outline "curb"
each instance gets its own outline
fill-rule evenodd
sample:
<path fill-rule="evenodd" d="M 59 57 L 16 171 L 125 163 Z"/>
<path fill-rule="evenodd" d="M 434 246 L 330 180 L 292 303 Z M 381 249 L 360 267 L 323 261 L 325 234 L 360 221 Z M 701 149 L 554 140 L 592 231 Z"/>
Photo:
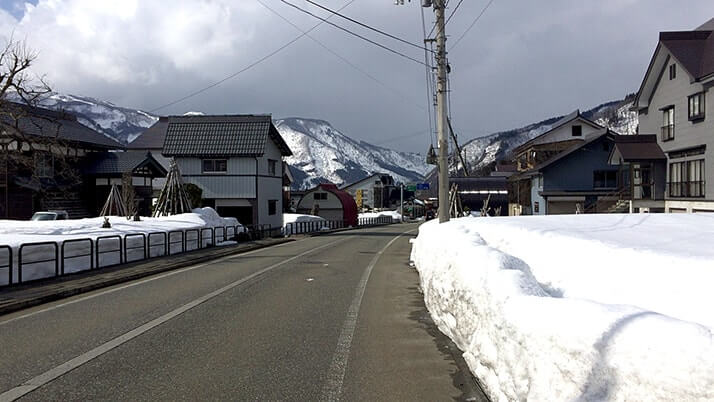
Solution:
<path fill-rule="evenodd" d="M 7 293 L 12 293 L 34 288 L 38 288 L 44 285 L 53 285 L 59 283 L 68 283 L 67 287 L 59 287 L 55 290 L 34 297 L 20 298 L 13 300 L 11 296 L 6 300 L 0 292 L 0 316 L 38 305 L 66 298 L 98 289 L 104 288 L 169 271 L 203 263 L 231 255 L 235 255 L 294 241 L 296 239 L 284 238 L 277 239 L 271 239 L 270 243 L 264 244 L 257 243 L 240 245 L 214 249 L 215 253 L 197 256 L 196 258 L 178 259 L 179 256 L 187 258 L 187 254 L 175 254 L 178 260 L 163 266 L 136 272 L 128 272 L 115 278 L 99 279 L 96 282 L 71 286 L 72 276 L 76 279 L 82 274 L 84 279 L 97 275 L 117 272 L 143 265 L 153 265 L 162 259 L 144 260 L 116 267 L 112 270 L 108 270 L 77 273 L 77 277 L 73 275 L 63 277 L 59 280 L 52 280 L 56 277 L 44 282 L 9 288 Z"/>

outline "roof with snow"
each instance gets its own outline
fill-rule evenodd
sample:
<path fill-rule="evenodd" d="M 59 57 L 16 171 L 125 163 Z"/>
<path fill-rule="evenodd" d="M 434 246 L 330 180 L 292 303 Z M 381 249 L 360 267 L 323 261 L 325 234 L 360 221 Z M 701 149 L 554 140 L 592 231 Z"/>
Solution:
<path fill-rule="evenodd" d="M 267 140 L 272 140 L 285 157 L 293 154 L 272 123 L 271 115 L 217 115 L 213 116 L 172 116 L 168 118 L 163 146 L 163 156 L 197 156 L 201 157 L 212 156 L 218 157 L 241 156 L 262 156 L 265 152 Z"/>
<path fill-rule="evenodd" d="M 150 153 L 132 152 L 95 152 L 88 155 L 82 170 L 86 175 L 107 176 L 119 177 L 124 173 L 130 172 L 145 175 L 152 177 L 164 177 L 168 172 Z"/>
<path fill-rule="evenodd" d="M 70 142 L 92 149 L 124 149 L 123 145 L 115 140 L 79 123 L 75 115 L 65 112 L 46 109 L 8 101 L 0 101 L 2 104 L 0 116 L 0 132 L 13 137 L 31 136 Z"/>

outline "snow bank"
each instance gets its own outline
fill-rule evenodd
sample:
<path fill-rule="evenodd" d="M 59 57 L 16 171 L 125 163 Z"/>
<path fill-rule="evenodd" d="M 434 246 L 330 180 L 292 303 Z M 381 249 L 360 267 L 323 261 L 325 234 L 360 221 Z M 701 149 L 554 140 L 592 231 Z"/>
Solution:
<path fill-rule="evenodd" d="M 306 222 L 327 222 L 324 218 L 317 216 L 305 214 L 283 213 L 283 234 L 286 236 L 293 234 L 293 228 L 295 223 Z M 326 226 L 322 226 L 321 230 L 326 230 L 330 228 Z"/>
<path fill-rule="evenodd" d="M 245 230 L 235 218 L 222 218 L 211 208 L 198 208 L 189 213 L 157 218 L 141 217 L 141 221 L 128 220 L 124 217 L 109 217 L 112 228 L 101 228 L 104 217 L 73 220 L 55 221 L 22 221 L 0 220 L 0 246 L 10 246 L 13 250 L 13 281 L 16 282 L 19 274 L 17 268 L 20 245 L 41 242 L 51 242 L 57 244 L 57 254 L 60 255 L 62 243 L 67 240 L 91 238 L 95 244 L 98 237 L 111 236 L 119 236 L 122 240 L 112 239 L 101 240 L 102 245 L 107 249 L 117 249 L 125 243 L 127 249 L 126 262 L 143 259 L 143 235 L 148 237 L 150 233 L 161 233 L 198 229 L 186 234 L 186 250 L 196 249 L 211 244 L 213 240 L 207 232 L 201 233 L 200 228 L 213 228 L 234 227 L 227 230 L 228 234 L 234 231 L 240 232 Z M 52 245 L 24 247 L 22 281 L 54 276 L 55 270 L 54 262 L 40 261 L 54 258 L 56 248 Z M 93 261 L 87 254 L 90 246 L 88 242 L 67 243 L 65 250 L 67 257 L 65 263 L 65 272 L 75 272 L 88 269 Z M 148 253 L 152 257 L 165 254 L 166 248 L 165 240 L 172 243 L 169 248 L 171 253 L 182 252 L 181 234 L 175 233 L 165 239 L 160 235 L 151 235 L 151 243 L 156 245 L 149 247 Z M 119 263 L 121 259 L 120 252 L 102 253 L 99 257 L 99 266 L 105 266 Z M 0 285 L 9 284 L 8 267 L 0 267 Z M 216 233 L 216 242 L 220 244 L 222 240 L 227 240 L 223 234 L 223 229 L 215 229 Z M 7 252 L 0 249 L 0 264 L 7 264 Z"/>
<path fill-rule="evenodd" d="M 434 221 L 423 224 L 413 244 L 412 259 L 419 272 L 427 306 L 439 328 L 460 347 L 472 371 L 484 384 L 493 400 L 714 400 L 714 315 L 711 309 L 714 304 L 714 249 L 710 245 L 714 232 L 714 215 L 688 215 L 640 214 L 489 218 L 462 218 L 440 225 Z"/>
<path fill-rule="evenodd" d="M 386 211 L 366 213 L 361 213 L 357 216 L 360 220 L 366 218 L 391 217 L 393 222 L 401 222 L 401 214 L 396 210 L 394 211 Z"/>

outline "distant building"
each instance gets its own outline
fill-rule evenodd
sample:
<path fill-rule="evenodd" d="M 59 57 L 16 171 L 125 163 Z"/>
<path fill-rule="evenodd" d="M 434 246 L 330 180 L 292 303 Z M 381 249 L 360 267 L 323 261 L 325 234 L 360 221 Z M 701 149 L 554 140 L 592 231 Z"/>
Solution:
<path fill-rule="evenodd" d="M 391 175 L 380 173 L 376 173 L 372 175 L 353 183 L 343 186 L 341 189 L 347 192 L 355 199 L 360 210 L 383 209 L 391 208 L 394 205 L 392 196 L 398 189 Z M 397 198 L 396 205 L 399 201 Z"/>
<path fill-rule="evenodd" d="M 694 31 L 660 32 L 659 40 L 632 107 L 638 112 L 639 133 L 657 135 L 657 142 L 666 155 L 666 188 L 663 206 L 667 212 L 679 212 L 714 211 L 714 118 L 714 101 L 706 99 L 714 83 L 714 18 Z"/>
<path fill-rule="evenodd" d="M 197 115 L 193 116 L 173 116 L 162 118 L 129 146 L 134 152 L 157 151 L 167 158 L 175 158 L 180 168 L 185 182 L 194 184 L 202 189 L 203 205 L 213 207 L 221 216 L 236 217 L 243 225 L 266 224 L 276 228 L 282 226 L 282 215 L 285 195 L 283 189 L 286 177 L 282 158 L 293 154 L 273 124 L 270 115 Z"/>
<path fill-rule="evenodd" d="M 338 189 L 336 185 L 329 183 L 319 184 L 319 185 L 312 189 L 306 191 L 297 206 L 297 213 L 304 214 L 311 214 L 316 215 L 328 220 L 339 220 L 344 221 L 347 226 L 355 226 L 357 223 L 358 212 L 356 203 L 350 194 L 345 191 Z"/>

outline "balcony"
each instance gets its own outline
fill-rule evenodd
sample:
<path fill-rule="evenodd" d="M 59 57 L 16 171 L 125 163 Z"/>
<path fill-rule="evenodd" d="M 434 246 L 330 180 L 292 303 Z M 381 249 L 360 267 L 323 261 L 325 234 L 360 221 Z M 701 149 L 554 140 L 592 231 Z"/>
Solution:
<path fill-rule="evenodd" d="M 673 124 L 669 125 L 666 125 L 661 127 L 661 137 L 662 141 L 669 141 L 674 139 L 675 132 L 675 128 Z"/>
<path fill-rule="evenodd" d="M 668 193 L 670 197 L 695 198 L 701 198 L 705 196 L 705 181 L 687 181 L 683 182 L 667 182 Z"/>
<path fill-rule="evenodd" d="M 669 125 L 666 125 L 661 127 L 661 137 L 662 141 L 669 141 L 674 139 L 675 132 L 675 128 L 673 124 Z"/>

